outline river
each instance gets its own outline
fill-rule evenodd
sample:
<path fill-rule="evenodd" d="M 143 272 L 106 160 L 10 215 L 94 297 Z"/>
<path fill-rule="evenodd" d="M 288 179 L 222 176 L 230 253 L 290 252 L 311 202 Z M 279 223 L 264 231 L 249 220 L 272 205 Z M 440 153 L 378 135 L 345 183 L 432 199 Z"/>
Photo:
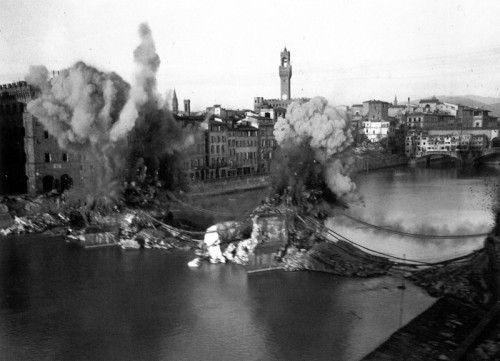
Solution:
<path fill-rule="evenodd" d="M 167 252 L 156 250 L 125 251 L 115 248 L 85 251 L 71 247 L 60 238 L 30 235 L 0 239 L 0 353 L 2 359 L 15 360 L 358 360 L 386 339 L 401 323 L 405 324 L 435 301 L 418 288 L 408 284 L 405 291 L 398 290 L 401 280 L 388 277 L 369 279 L 346 278 L 311 272 L 275 272 L 247 275 L 243 267 L 232 264 L 220 265 L 204 264 L 198 269 L 191 269 L 185 264 L 195 256 L 189 251 Z M 351 208 L 348 212 L 372 221 L 399 222 L 405 220 L 404 228 L 420 230 L 423 221 L 429 231 L 475 230 L 477 225 L 492 224 L 491 206 L 494 198 L 487 195 L 494 191 L 499 173 L 495 170 L 468 171 L 451 168 L 398 168 L 357 175 L 356 180 L 365 203 Z M 349 233 L 350 237 L 373 247 L 413 257 L 446 257 L 475 248 L 481 243 L 476 239 L 460 241 L 460 249 L 422 241 L 415 246 L 411 240 L 391 245 L 383 242 L 387 237 L 360 227 L 347 226 L 347 220 L 337 216 L 329 222 Z M 228 202 L 241 202 L 240 195 L 229 195 Z M 258 193 L 250 193 L 254 200 Z"/>

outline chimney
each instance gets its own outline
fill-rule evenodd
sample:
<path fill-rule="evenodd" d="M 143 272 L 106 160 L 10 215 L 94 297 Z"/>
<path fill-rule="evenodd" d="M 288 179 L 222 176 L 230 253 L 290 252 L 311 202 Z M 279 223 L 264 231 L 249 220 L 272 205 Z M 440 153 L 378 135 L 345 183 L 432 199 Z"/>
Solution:
<path fill-rule="evenodd" d="M 190 101 L 189 99 L 185 99 L 184 102 L 184 111 L 185 115 L 190 116 Z"/>

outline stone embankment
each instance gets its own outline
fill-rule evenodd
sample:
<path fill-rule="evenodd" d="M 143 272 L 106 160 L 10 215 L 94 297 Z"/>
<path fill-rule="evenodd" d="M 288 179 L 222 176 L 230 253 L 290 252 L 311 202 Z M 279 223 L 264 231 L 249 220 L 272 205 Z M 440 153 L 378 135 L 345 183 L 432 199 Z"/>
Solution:
<path fill-rule="evenodd" d="M 268 174 L 254 174 L 252 175 L 240 176 L 228 178 L 223 178 L 200 181 L 196 181 L 189 183 L 190 190 L 187 195 L 190 197 L 195 197 L 199 195 L 208 195 L 212 194 L 217 195 L 248 190 L 261 188 L 269 186 L 272 177 Z"/>
<path fill-rule="evenodd" d="M 366 147 L 361 147 L 355 148 L 353 152 L 354 153 L 353 160 L 354 158 L 353 172 L 360 172 L 393 167 L 408 165 L 408 159 L 405 155 L 397 154 L 393 154 L 385 150 L 379 145 L 374 145 L 370 144 Z"/>

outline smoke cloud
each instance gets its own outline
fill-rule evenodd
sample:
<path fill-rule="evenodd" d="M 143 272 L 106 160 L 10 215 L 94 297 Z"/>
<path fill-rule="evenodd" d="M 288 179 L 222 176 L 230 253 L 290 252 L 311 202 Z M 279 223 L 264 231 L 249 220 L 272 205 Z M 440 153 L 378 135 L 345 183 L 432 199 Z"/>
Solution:
<path fill-rule="evenodd" d="M 28 104 L 27 108 L 43 125 L 48 132 L 57 139 L 59 147 L 76 153 L 89 162 L 93 171 L 92 180 L 96 181 L 96 190 L 111 187 L 117 188 L 125 176 L 132 174 L 139 158 L 147 165 L 148 171 L 157 175 L 161 164 L 164 176 L 169 177 L 168 172 L 180 174 L 181 158 L 179 152 L 194 143 L 194 129 L 183 128 L 174 118 L 156 90 L 156 73 L 160 64 L 160 59 L 156 51 L 151 31 L 147 24 L 141 24 L 139 28 L 140 43 L 134 52 L 134 60 L 138 68 L 132 87 L 118 75 L 112 72 L 103 72 L 82 62 L 78 62 L 68 69 L 63 70 L 53 79 L 49 79 L 49 72 L 45 66 L 31 66 L 25 80 L 40 90 L 39 96 Z"/>
<path fill-rule="evenodd" d="M 361 220 L 367 223 L 382 227 L 391 230 L 414 234 L 436 236 L 481 234 L 489 232 L 493 226 L 493 220 L 484 220 L 483 222 L 471 221 L 464 221 L 457 225 L 451 225 L 440 223 L 436 224 L 422 223 L 417 218 L 413 223 L 402 217 L 389 216 L 383 213 L 375 214 L 371 212 L 365 212 L 355 209 L 351 209 L 349 213 L 353 218 Z M 336 223 L 355 228 L 364 232 L 377 234 L 389 234 L 381 230 L 374 229 L 345 217 L 340 214 L 334 218 Z M 443 242 L 443 240 L 421 237 L 422 242 Z M 462 239 L 454 239 L 453 242 L 458 243 L 467 241 L 467 237 Z"/>
<path fill-rule="evenodd" d="M 295 102 L 289 105 L 285 118 L 278 119 L 274 129 L 274 135 L 284 154 L 283 158 L 291 171 L 288 177 L 288 183 L 296 183 L 295 178 L 309 178 L 321 175 L 324 179 L 322 180 L 337 197 L 345 201 L 354 201 L 360 198 L 356 191 L 356 186 L 349 176 L 353 162 L 347 151 L 353 141 L 349 121 L 346 114 L 329 105 L 327 99 L 320 97 L 316 97 L 307 102 L 302 104 Z M 296 170 L 302 165 L 306 165 L 311 171 Z M 285 171 L 281 166 L 280 171 Z"/>
<path fill-rule="evenodd" d="M 134 61 L 138 67 L 138 70 L 135 77 L 135 82 L 132 87 L 129 97 L 120 115 L 118 122 L 114 124 L 110 135 L 112 140 L 114 141 L 124 136 L 134 127 L 135 123 L 139 116 L 139 110 L 149 99 L 159 97 L 156 93 L 156 73 L 160 64 L 160 58 L 156 52 L 155 45 L 150 28 L 144 23 L 139 26 L 139 33 L 141 40 L 141 44 L 134 50 Z"/>
<path fill-rule="evenodd" d="M 79 61 L 68 69 L 62 70 L 57 77 L 50 79 L 48 70 L 43 66 L 30 66 L 29 73 L 26 77 L 27 82 L 40 89 L 40 96 L 28 103 L 27 108 L 44 126 L 47 131 L 56 138 L 60 148 L 68 150 L 92 162 L 96 175 L 96 180 L 103 184 L 111 182 L 116 174 L 123 167 L 124 158 L 122 154 L 123 142 L 110 142 L 109 130 L 116 121 L 129 93 L 129 85 L 118 75 L 114 73 L 104 73 Z"/>

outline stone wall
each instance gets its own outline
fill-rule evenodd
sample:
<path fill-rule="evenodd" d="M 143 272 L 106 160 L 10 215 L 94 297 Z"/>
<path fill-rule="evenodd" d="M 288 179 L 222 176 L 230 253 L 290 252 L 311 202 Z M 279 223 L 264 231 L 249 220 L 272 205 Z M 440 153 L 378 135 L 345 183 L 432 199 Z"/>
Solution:
<path fill-rule="evenodd" d="M 409 160 L 403 155 L 389 155 L 391 156 L 375 157 L 356 157 L 354 165 L 353 172 L 357 172 L 373 170 L 393 167 L 407 165 Z"/>
<path fill-rule="evenodd" d="M 270 183 L 270 175 L 266 174 L 264 175 L 254 175 L 228 178 L 214 179 L 190 183 L 189 186 L 190 190 L 189 195 L 206 194 L 219 194 L 230 193 L 236 191 L 254 189 L 263 187 L 267 187 Z"/>

